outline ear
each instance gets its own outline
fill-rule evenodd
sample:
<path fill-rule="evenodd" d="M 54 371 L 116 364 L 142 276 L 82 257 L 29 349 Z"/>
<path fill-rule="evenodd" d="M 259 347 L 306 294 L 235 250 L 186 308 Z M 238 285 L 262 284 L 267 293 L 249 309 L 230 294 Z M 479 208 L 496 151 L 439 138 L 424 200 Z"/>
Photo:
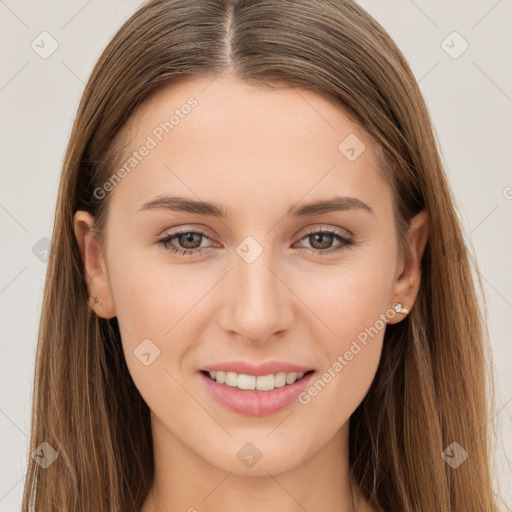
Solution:
<path fill-rule="evenodd" d="M 427 243 L 429 232 L 429 226 L 426 211 L 422 210 L 410 221 L 404 256 L 401 262 L 393 288 L 393 303 L 400 302 L 404 308 L 410 310 L 414 303 L 418 293 L 421 281 L 421 260 Z M 404 313 L 397 313 L 393 318 L 388 321 L 389 324 L 397 323 L 404 318 Z"/>
<path fill-rule="evenodd" d="M 102 248 L 99 240 L 93 230 L 94 218 L 87 211 L 77 211 L 74 216 L 74 230 L 84 265 L 85 275 L 90 295 L 89 302 L 90 308 L 94 310 L 98 316 L 108 319 L 116 316 L 112 295 Z M 99 303 L 94 303 L 94 297 L 99 297 Z"/>

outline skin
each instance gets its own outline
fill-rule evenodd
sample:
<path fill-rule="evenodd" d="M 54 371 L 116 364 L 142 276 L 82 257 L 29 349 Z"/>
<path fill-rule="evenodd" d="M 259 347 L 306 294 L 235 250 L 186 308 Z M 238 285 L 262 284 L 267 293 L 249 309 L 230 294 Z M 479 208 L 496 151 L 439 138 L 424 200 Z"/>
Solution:
<path fill-rule="evenodd" d="M 136 111 L 126 127 L 130 152 L 138 149 L 157 126 L 193 95 L 199 104 L 113 189 L 104 247 L 92 234 L 93 217 L 79 210 L 74 218 L 75 234 L 84 260 L 91 297 L 99 296 L 103 304 L 90 304 L 101 318 L 118 317 L 126 361 L 136 386 L 151 409 L 156 481 L 141 511 L 168 510 L 235 511 L 353 511 L 348 475 L 349 418 L 366 395 L 378 366 L 383 342 L 384 327 L 306 406 L 295 401 L 282 411 L 263 417 L 248 417 L 226 410 L 209 395 L 197 371 L 209 364 L 238 359 L 259 362 L 276 359 L 316 368 L 318 377 L 346 352 L 361 331 L 370 327 L 398 301 L 410 310 L 420 285 L 420 262 L 429 232 L 423 211 L 412 220 L 405 259 L 399 257 L 390 190 L 378 172 L 377 149 L 364 131 L 330 103 L 311 92 L 285 88 L 275 91 L 251 86 L 227 74 L 216 78 L 194 78 L 159 90 Z M 144 202 L 166 193 L 217 203 L 232 211 L 233 217 L 223 220 L 194 213 L 139 210 Z M 335 195 L 354 197 L 370 206 L 374 213 L 356 209 L 318 214 L 310 218 L 286 217 L 288 207 Z M 154 242 L 181 227 L 204 231 L 207 237 L 192 237 L 192 247 L 210 247 L 210 251 L 197 256 L 175 254 Z M 342 245 L 337 238 L 318 239 L 307 235 L 309 227 L 352 234 L 355 242 L 332 254 L 326 252 Z M 264 250 L 256 260 L 248 264 L 235 250 L 247 236 L 252 236 Z M 147 367 L 134 355 L 134 350 L 147 337 L 160 349 L 160 355 Z M 355 134 L 367 148 L 352 162 L 337 147 L 349 134 Z M 237 452 L 250 441 L 263 455 L 251 469 L 238 460 Z M 361 510 L 372 510 L 358 494 L 356 500 Z M 176 237 L 171 244 L 182 249 L 186 239 Z M 388 323 L 403 321 L 404 314 L 396 314 Z M 325 255 L 313 253 L 323 248 Z"/>

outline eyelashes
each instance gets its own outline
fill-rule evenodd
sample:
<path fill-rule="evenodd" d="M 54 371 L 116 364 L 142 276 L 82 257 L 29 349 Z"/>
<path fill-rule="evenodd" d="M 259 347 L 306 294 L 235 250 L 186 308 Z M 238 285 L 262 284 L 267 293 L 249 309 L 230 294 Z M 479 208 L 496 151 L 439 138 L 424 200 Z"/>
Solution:
<path fill-rule="evenodd" d="M 206 248 L 202 247 L 191 249 L 181 248 L 177 248 L 172 244 L 172 240 L 183 237 L 186 235 L 193 235 L 198 236 L 202 238 L 209 238 L 206 234 L 200 231 L 188 229 L 181 229 L 171 234 L 167 235 L 162 238 L 157 240 L 157 244 L 161 245 L 165 249 L 172 253 L 181 253 L 183 256 L 187 254 L 194 255 L 199 255 L 210 251 L 211 248 Z"/>
<path fill-rule="evenodd" d="M 188 249 L 185 247 L 177 247 L 172 241 L 176 239 L 181 242 L 192 244 L 194 243 L 194 237 L 198 238 L 202 241 L 209 238 L 205 233 L 200 230 L 183 228 L 156 240 L 156 243 L 171 253 L 183 256 L 187 255 L 194 256 L 198 256 L 212 251 L 213 247 L 197 247 Z M 334 253 L 338 253 L 342 250 L 354 244 L 354 240 L 343 232 L 330 229 L 316 228 L 308 231 L 297 241 L 300 242 L 305 239 L 319 241 L 314 237 L 321 237 L 320 243 L 324 243 L 326 237 L 328 242 L 337 240 L 340 243 L 334 249 L 330 247 L 329 248 L 319 249 L 304 247 L 300 247 L 315 255 L 331 255 Z"/>

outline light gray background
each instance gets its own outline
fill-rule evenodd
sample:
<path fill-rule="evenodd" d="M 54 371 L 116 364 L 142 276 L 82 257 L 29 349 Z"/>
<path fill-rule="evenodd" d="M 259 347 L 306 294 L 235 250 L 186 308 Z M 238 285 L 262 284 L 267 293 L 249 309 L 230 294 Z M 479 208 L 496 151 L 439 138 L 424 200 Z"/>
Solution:
<path fill-rule="evenodd" d="M 100 53 L 118 28 L 141 4 L 140 0 L 74 0 L 70 1 L 0 0 L 0 37 L 2 50 L 0 67 L 1 149 L 0 226 L 1 234 L 0 301 L 1 328 L 0 393 L 0 512 L 14 511 L 20 508 L 28 440 L 35 351 L 45 272 L 45 237 L 50 238 L 61 166 L 72 124 L 84 85 Z M 420 84 L 433 118 L 449 179 L 454 191 L 463 224 L 478 261 L 488 303 L 490 330 L 496 369 L 497 401 L 495 415 L 481 421 L 494 421 L 498 428 L 496 479 L 503 499 L 510 508 L 512 501 L 512 347 L 510 336 L 512 328 L 512 241 L 512 151 L 512 40 L 507 33 L 512 20 L 512 0 L 387 0 L 360 0 L 361 4 L 385 27 L 406 55 Z M 58 42 L 58 49 L 44 60 L 30 45 L 45 30 Z M 442 43 L 455 30 L 470 46 L 457 58 L 452 58 L 445 50 L 459 52 L 464 41 L 452 36 Z"/>

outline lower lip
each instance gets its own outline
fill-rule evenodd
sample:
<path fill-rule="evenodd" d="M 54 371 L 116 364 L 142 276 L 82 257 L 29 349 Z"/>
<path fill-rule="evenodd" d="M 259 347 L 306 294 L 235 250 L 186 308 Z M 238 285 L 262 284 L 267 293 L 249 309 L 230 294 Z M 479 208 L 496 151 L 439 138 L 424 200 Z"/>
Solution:
<path fill-rule="evenodd" d="M 200 376 L 205 383 L 208 390 L 217 401 L 226 408 L 236 413 L 248 416 L 266 416 L 277 412 L 289 406 L 308 385 L 316 372 L 311 372 L 292 384 L 277 388 L 271 391 L 260 392 L 258 391 L 248 391 L 218 383 L 203 373 L 199 372 Z"/>

